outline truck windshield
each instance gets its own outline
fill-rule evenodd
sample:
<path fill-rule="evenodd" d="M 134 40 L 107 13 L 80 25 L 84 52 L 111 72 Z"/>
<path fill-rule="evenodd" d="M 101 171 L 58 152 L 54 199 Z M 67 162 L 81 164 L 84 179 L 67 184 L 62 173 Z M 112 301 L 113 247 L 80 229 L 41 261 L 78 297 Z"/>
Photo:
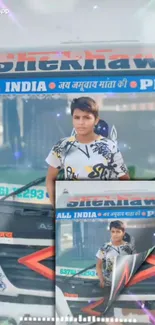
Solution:
<path fill-rule="evenodd" d="M 70 112 L 70 95 L 65 94 L 59 95 L 53 95 L 48 94 L 44 95 L 5 95 L 0 97 L 0 182 L 24 185 L 34 179 L 45 175 L 47 166 L 45 162 L 45 158 L 55 143 L 61 138 L 69 136 L 72 132 L 73 127 Z M 120 149 L 129 168 L 130 172 L 132 178 L 153 178 L 155 175 L 155 156 L 154 143 L 155 121 L 155 94 L 151 93 L 145 94 L 141 93 L 119 94 L 98 95 L 90 94 L 88 95 L 99 101 L 100 107 L 100 118 L 107 122 L 111 131 L 114 125 L 115 135 Z"/>
<path fill-rule="evenodd" d="M 59 267 L 66 267 L 79 268 L 81 269 L 86 268 L 96 262 L 96 254 L 99 248 L 110 241 L 110 234 L 109 225 L 112 220 L 110 219 L 106 220 L 102 220 L 86 221 L 70 221 L 64 220 L 56 221 L 56 230 L 57 234 L 56 239 L 56 254 L 57 258 L 56 265 Z M 143 252 L 155 245 L 155 237 L 154 222 L 154 218 L 145 220 L 146 219 L 125 219 L 127 242 L 128 240 L 128 235 L 130 236 L 130 240 L 135 249 L 137 253 L 139 252 Z"/>

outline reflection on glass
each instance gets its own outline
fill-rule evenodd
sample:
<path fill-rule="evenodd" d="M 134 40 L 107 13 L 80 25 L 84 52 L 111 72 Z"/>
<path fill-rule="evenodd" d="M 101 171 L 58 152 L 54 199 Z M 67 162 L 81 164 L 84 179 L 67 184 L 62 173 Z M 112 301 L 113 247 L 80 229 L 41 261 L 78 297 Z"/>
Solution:
<path fill-rule="evenodd" d="M 56 224 L 56 263 L 59 268 L 60 266 L 67 267 L 84 268 L 89 266 L 96 262 L 96 253 L 100 247 L 101 247 L 106 243 L 110 242 L 110 236 L 109 223 L 112 221 L 103 219 L 99 221 L 95 220 L 95 222 L 91 221 L 57 221 Z M 126 230 L 125 241 L 129 242 L 128 241 L 128 236 L 130 239 L 130 244 L 134 243 L 134 247 L 137 253 L 145 251 L 154 245 L 154 222 L 153 218 L 148 220 L 133 219 L 125 220 Z M 80 227 L 82 223 L 83 227 Z"/>
<path fill-rule="evenodd" d="M 2 103 L 2 99 L 0 99 L 0 148 L 3 144 L 3 110 Z"/>
<path fill-rule="evenodd" d="M 3 96 L 0 105 L 0 182 L 16 184 L 24 184 L 37 178 L 45 175 L 47 166 L 44 160 L 52 147 L 60 138 L 67 137 L 73 133 L 72 122 L 70 114 L 69 104 L 71 99 L 69 95 L 54 96 L 50 95 L 38 96 L 40 95 L 27 95 L 25 96 Z M 92 95 L 93 98 L 99 100 L 100 106 L 100 118 L 108 123 L 109 127 L 109 131 L 118 143 L 120 149 L 129 168 L 131 177 L 134 178 L 153 178 L 155 174 L 155 153 L 154 144 L 155 122 L 155 94 L 123 94 L 103 95 L 97 96 Z"/>
<path fill-rule="evenodd" d="M 72 228 L 72 224 L 70 223 L 64 223 L 61 228 L 60 241 L 61 239 L 61 252 L 65 251 L 67 249 L 71 249 L 73 247 L 73 243 Z"/>

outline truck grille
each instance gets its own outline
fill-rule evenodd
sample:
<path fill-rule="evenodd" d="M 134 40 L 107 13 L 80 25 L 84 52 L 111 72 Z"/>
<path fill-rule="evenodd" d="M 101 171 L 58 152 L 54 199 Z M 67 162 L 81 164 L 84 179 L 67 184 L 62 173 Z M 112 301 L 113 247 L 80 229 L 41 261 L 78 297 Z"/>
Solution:
<path fill-rule="evenodd" d="M 20 288 L 36 290 L 44 290 L 49 291 L 54 290 L 54 283 L 50 280 L 19 263 L 18 260 L 20 258 L 31 254 L 45 248 L 46 247 L 37 247 L 13 245 L 1 245 L 0 260 L 0 265 L 2 268 L 9 281 L 16 287 Z M 51 269 L 54 269 L 54 257 L 49 259 L 45 260 L 43 264 Z"/>
<path fill-rule="evenodd" d="M 54 217 L 53 210 L 51 210 L 51 206 L 46 205 L 42 205 L 14 202 L 0 202 L 0 232 L 12 232 L 14 238 L 23 238 L 54 239 L 54 231 L 55 233 L 53 218 Z"/>
<path fill-rule="evenodd" d="M 54 239 L 54 231 L 55 233 L 52 211 L 50 206 L 44 206 L 40 205 L 14 202 L 1 202 L 0 207 L 0 266 L 6 277 L 19 293 L 14 294 L 13 289 L 8 285 L 5 291 L 0 290 L 0 302 L 10 302 L 15 303 L 51 305 L 53 303 L 54 281 L 41 274 L 36 271 L 34 271 L 25 265 L 19 262 L 19 259 L 30 255 L 52 246 L 52 239 Z M 52 270 L 54 270 L 54 262 L 55 256 L 48 258 L 38 262 Z M 3 233 L 12 232 L 12 238 L 6 238 Z M 31 294 L 31 290 L 39 292 L 39 294 L 32 292 Z M 5 284 L 5 278 L 2 277 L 2 280 Z M 22 289 L 28 291 L 22 293 Z"/>

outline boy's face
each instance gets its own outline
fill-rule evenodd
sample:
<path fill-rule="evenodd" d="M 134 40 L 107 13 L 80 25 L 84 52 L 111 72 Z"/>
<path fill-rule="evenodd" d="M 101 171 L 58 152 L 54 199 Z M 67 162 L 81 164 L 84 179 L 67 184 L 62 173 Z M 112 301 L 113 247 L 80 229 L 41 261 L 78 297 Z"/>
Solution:
<path fill-rule="evenodd" d="M 98 123 L 98 119 L 95 119 L 94 115 L 91 113 L 84 111 L 79 110 L 78 108 L 74 110 L 73 117 L 73 125 L 78 135 L 87 135 L 93 132 L 94 130 L 95 125 Z"/>
<path fill-rule="evenodd" d="M 111 238 L 113 242 L 121 242 L 122 241 L 125 234 L 126 233 L 122 230 L 117 228 L 112 227 L 111 230 Z"/>

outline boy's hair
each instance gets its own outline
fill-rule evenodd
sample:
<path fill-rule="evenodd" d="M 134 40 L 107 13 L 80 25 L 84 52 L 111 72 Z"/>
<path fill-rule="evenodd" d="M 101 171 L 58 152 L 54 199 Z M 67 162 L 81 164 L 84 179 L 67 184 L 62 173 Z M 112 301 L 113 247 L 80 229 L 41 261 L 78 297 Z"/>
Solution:
<path fill-rule="evenodd" d="M 74 111 L 75 109 L 79 109 L 84 112 L 84 111 L 90 113 L 94 115 L 95 119 L 98 118 L 99 114 L 99 108 L 95 100 L 94 100 L 90 97 L 81 97 L 73 99 L 72 103 L 71 104 L 71 114 L 73 117 Z"/>
<path fill-rule="evenodd" d="M 124 223 L 118 220 L 116 221 L 112 221 L 110 224 L 110 230 L 113 228 L 119 229 L 123 231 L 124 232 L 125 231 L 125 227 Z"/>

